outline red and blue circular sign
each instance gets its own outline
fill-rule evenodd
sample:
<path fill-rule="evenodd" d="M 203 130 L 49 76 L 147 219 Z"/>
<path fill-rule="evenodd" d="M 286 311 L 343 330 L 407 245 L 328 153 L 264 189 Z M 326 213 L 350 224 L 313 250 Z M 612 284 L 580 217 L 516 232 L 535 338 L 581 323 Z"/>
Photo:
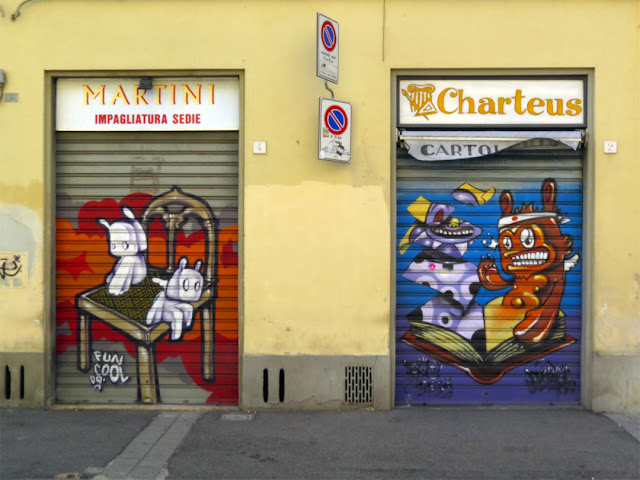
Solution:
<path fill-rule="evenodd" d="M 325 21 L 322 26 L 321 33 L 321 37 L 323 45 L 327 51 L 333 51 L 336 46 L 337 42 L 337 35 L 334 27 L 332 23 L 328 21 Z"/>
<path fill-rule="evenodd" d="M 324 121 L 326 126 L 332 134 L 337 135 L 344 133 L 347 128 L 348 122 L 347 114 L 340 106 L 336 105 L 331 105 L 326 111 L 324 117 Z"/>

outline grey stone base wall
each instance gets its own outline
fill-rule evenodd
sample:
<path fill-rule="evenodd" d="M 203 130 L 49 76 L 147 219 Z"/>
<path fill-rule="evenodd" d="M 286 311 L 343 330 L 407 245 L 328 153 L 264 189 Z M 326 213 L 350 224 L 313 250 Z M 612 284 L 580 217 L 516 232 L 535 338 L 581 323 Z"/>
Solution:
<path fill-rule="evenodd" d="M 356 408 L 390 409 L 391 405 L 390 357 L 386 356 L 293 355 L 289 356 L 273 355 L 244 355 L 242 361 L 242 391 L 240 405 L 244 410 L 272 409 L 291 410 L 332 410 Z"/>
<path fill-rule="evenodd" d="M 0 407 L 29 408 L 43 408 L 45 404 L 45 396 L 44 353 L 0 352 Z"/>
<path fill-rule="evenodd" d="M 390 356 L 276 355 L 245 355 L 242 360 L 242 388 L 240 407 L 246 410 L 278 409 L 283 410 L 330 410 L 359 408 L 392 409 L 391 401 L 393 384 L 391 377 Z M 619 412 L 640 411 L 640 355 L 605 355 L 595 354 L 592 358 L 590 408 L 597 412 Z M 45 408 L 44 353 L 0 352 L 0 407 L 17 408 Z M 354 378 L 348 376 L 355 371 L 355 380 L 370 374 L 364 385 L 365 395 L 360 395 L 364 384 L 356 382 L 354 398 Z M 352 383 L 347 385 L 349 377 Z"/>
<path fill-rule="evenodd" d="M 597 412 L 613 412 L 640 411 L 640 355 L 607 355 L 593 354 L 592 387 L 592 401 L 591 408 Z"/>

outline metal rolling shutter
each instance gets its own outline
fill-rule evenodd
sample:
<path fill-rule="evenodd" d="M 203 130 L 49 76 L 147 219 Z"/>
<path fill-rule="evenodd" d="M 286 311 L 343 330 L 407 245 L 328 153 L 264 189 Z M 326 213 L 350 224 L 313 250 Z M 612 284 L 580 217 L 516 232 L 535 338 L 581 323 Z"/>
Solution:
<path fill-rule="evenodd" d="M 56 149 L 56 402 L 61 403 L 131 404 L 136 403 L 197 404 L 238 404 L 238 132 L 58 133 Z"/>
<path fill-rule="evenodd" d="M 433 162 L 420 162 L 398 149 L 397 170 L 396 280 L 396 404 L 524 404 L 579 403 L 580 385 L 582 250 L 582 150 L 549 149 L 545 150 L 509 150 L 479 159 Z M 542 231 L 555 252 L 559 252 L 564 235 L 570 235 L 573 243 L 563 263 L 565 273 L 538 272 L 542 277 L 532 277 L 537 264 L 544 264 L 542 249 L 537 242 L 541 234 L 534 228 L 522 233 L 532 223 L 545 223 L 541 190 L 544 179 L 553 179 L 556 185 L 560 232 L 547 225 Z M 511 249 L 524 252 L 536 240 L 530 254 L 519 259 L 519 278 L 504 271 L 500 263 L 490 279 L 503 281 L 506 289 L 490 290 L 497 282 L 484 285 L 477 274 L 483 256 L 500 257 L 498 222 L 524 236 L 511 239 Z M 513 328 L 535 317 L 553 320 L 547 335 L 523 335 L 516 340 Z M 511 191 L 514 202 L 512 213 L 503 213 L 498 200 L 505 189 Z M 534 204 L 529 216 L 519 216 L 523 204 Z M 519 297 L 514 286 L 527 293 Z M 527 302 L 539 302 L 539 310 Z M 551 288 L 562 283 L 564 288 Z"/>

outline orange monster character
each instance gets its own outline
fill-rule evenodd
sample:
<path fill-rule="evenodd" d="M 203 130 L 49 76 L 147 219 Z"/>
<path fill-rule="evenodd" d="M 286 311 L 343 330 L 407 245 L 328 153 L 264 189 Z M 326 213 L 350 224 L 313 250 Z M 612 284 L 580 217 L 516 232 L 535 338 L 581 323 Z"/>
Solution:
<path fill-rule="evenodd" d="M 510 190 L 504 190 L 499 199 L 503 217 L 498 222 L 500 260 L 504 272 L 514 277 L 508 280 L 503 279 L 499 273 L 494 258 L 482 259 L 478 267 L 478 273 L 483 286 L 489 290 L 498 290 L 510 287 L 501 304 L 504 308 L 524 311 L 524 318 L 513 329 L 514 336 L 526 343 L 541 343 L 547 338 L 557 318 L 564 291 L 566 273 L 577 264 L 579 257 L 577 253 L 568 259 L 573 241 L 570 235 L 562 234 L 559 225 L 562 217 L 556 205 L 557 193 L 556 182 L 552 179 L 545 179 L 541 187 L 542 211 L 532 205 L 523 205 L 521 209 L 513 208 L 514 200 Z"/>

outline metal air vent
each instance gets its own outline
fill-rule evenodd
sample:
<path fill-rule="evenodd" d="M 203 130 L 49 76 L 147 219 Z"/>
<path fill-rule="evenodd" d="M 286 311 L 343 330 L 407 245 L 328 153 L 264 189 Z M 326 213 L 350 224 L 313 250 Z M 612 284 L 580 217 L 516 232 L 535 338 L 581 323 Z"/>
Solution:
<path fill-rule="evenodd" d="M 373 392 L 372 367 L 364 366 L 347 366 L 345 369 L 345 404 L 373 404 Z"/>

